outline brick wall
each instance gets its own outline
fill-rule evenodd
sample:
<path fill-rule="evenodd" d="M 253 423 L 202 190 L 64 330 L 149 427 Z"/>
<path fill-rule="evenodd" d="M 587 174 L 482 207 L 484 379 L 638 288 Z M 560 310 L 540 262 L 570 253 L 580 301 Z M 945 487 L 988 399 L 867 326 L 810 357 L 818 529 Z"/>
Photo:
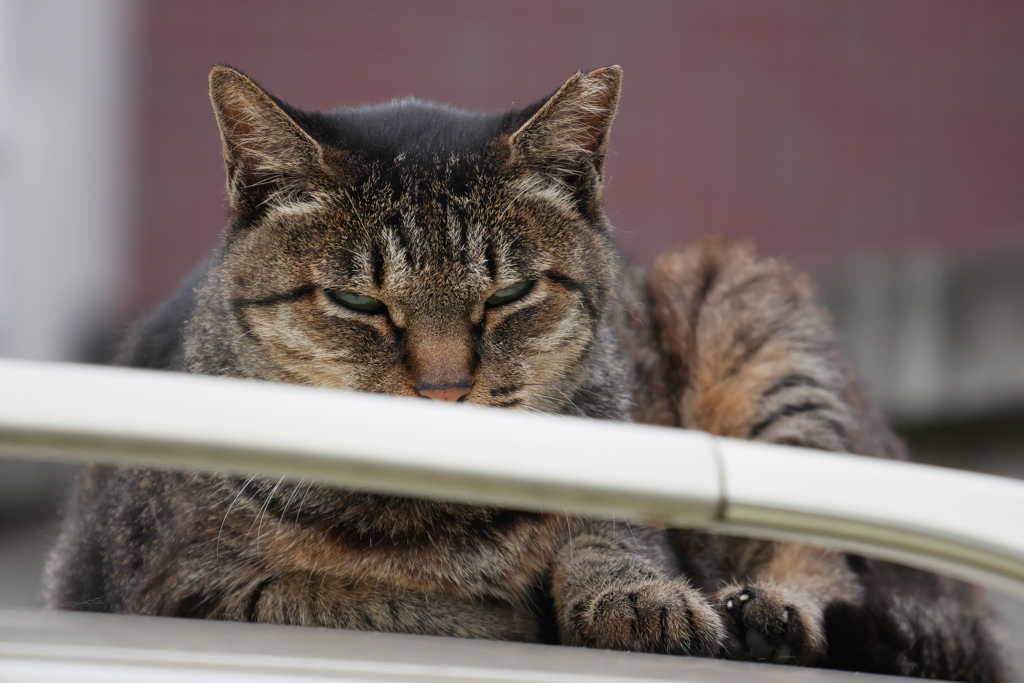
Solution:
<path fill-rule="evenodd" d="M 571 72 L 619 62 L 625 69 L 624 100 L 612 139 L 608 207 L 624 250 L 638 259 L 707 232 L 755 238 L 763 250 L 821 266 L 884 253 L 986 251 L 1024 242 L 1024 3 L 929 0 L 781 0 L 765 3 L 724 0 L 612 2 L 530 0 L 483 3 L 457 0 L 368 2 L 237 0 L 152 0 L 142 6 L 137 73 L 134 306 L 148 306 L 163 297 L 215 242 L 225 213 L 217 132 L 206 96 L 206 71 L 215 61 L 237 65 L 284 99 L 309 109 L 361 104 L 413 95 L 471 108 L 498 109 L 527 103 L 555 89 Z"/>

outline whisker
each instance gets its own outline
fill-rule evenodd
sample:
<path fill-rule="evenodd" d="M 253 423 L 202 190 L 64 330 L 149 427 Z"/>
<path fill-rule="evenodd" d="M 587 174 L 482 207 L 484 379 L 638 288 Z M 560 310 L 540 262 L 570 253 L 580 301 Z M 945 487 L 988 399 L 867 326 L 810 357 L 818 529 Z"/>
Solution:
<path fill-rule="evenodd" d="M 225 513 L 219 530 L 215 548 L 215 557 L 219 558 L 219 548 L 223 531 L 228 517 L 232 509 L 239 498 L 246 489 L 258 475 L 258 473 L 252 475 L 243 485 L 232 501 L 229 505 Z"/>
<path fill-rule="evenodd" d="M 633 531 L 631 526 L 628 521 L 628 519 L 624 517 L 623 520 L 632 537 L 633 537 L 634 542 L 638 544 L 639 546 L 639 542 L 636 537 Z"/>
<path fill-rule="evenodd" d="M 299 489 L 305 481 L 305 478 L 301 478 L 299 482 L 293 485 L 291 494 L 286 502 L 281 514 L 277 527 L 279 532 L 288 510 L 290 507 Z"/>
<path fill-rule="evenodd" d="M 259 545 L 261 534 L 263 521 L 269 506 L 284 480 L 284 475 L 277 482 L 267 497 L 257 517 L 259 524 L 257 528 L 257 533 L 255 545 L 257 557 L 259 557 Z M 251 524 L 249 531 L 246 535 L 246 539 L 253 528 Z"/>
<path fill-rule="evenodd" d="M 297 523 L 307 497 L 308 496 L 315 481 L 315 479 L 311 479 L 309 485 L 308 485 L 298 508 L 296 515 L 296 521 Z"/>
<path fill-rule="evenodd" d="M 567 399 L 562 399 L 555 397 L 537 393 L 533 395 L 543 398 L 563 404 L 570 406 L 575 410 L 576 414 L 582 416 L 586 416 L 586 413 L 576 404 L 572 401 Z"/>

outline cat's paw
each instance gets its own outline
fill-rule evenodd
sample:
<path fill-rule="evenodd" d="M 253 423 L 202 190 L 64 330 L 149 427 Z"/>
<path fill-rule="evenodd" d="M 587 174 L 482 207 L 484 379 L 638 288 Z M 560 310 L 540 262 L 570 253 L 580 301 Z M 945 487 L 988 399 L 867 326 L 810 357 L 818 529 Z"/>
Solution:
<path fill-rule="evenodd" d="M 725 634 L 721 617 L 700 593 L 681 580 L 649 580 L 625 586 L 610 587 L 570 606 L 568 621 L 573 635 L 570 639 L 576 644 L 597 648 L 684 655 L 713 656 L 719 653 Z"/>
<path fill-rule="evenodd" d="M 724 645 L 726 657 L 733 659 L 805 665 L 811 664 L 822 655 L 823 638 L 821 627 L 802 609 L 796 606 L 784 590 L 769 584 L 730 585 L 716 594 L 714 603 L 723 617 L 727 633 Z"/>

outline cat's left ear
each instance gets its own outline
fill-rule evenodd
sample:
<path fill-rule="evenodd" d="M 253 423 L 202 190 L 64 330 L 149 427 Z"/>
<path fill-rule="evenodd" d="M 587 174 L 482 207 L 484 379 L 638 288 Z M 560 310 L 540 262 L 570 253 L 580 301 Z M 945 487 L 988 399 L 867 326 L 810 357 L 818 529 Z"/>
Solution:
<path fill-rule="evenodd" d="M 566 184 L 575 191 L 600 190 L 610 128 L 615 115 L 621 89 L 622 69 L 618 66 L 610 66 L 584 74 L 580 72 L 574 75 L 539 108 L 509 139 L 514 157 Z"/>
<path fill-rule="evenodd" d="M 247 76 L 230 67 L 216 66 L 210 72 L 210 93 L 223 143 L 223 155 L 227 173 L 228 195 L 232 210 L 244 219 L 271 204 L 297 199 L 304 192 L 312 188 L 325 173 L 324 148 L 308 134 L 282 105 Z"/>

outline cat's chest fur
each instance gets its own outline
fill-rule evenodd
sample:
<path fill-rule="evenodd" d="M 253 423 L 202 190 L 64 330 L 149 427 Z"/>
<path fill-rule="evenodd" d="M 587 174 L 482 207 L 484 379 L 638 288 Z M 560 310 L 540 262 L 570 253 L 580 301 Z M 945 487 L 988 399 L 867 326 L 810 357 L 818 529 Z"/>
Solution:
<path fill-rule="evenodd" d="M 554 554 L 582 524 L 578 518 L 434 502 L 363 493 L 344 493 L 302 485 L 283 486 L 269 481 L 254 487 L 252 481 L 244 503 L 225 510 L 218 527 L 223 550 L 244 556 L 259 537 L 261 571 L 325 573 L 355 585 L 362 583 L 394 589 L 466 597 L 484 597 L 516 603 L 528 598 L 544 581 Z M 226 488 L 243 487 L 244 481 L 223 482 Z"/>

